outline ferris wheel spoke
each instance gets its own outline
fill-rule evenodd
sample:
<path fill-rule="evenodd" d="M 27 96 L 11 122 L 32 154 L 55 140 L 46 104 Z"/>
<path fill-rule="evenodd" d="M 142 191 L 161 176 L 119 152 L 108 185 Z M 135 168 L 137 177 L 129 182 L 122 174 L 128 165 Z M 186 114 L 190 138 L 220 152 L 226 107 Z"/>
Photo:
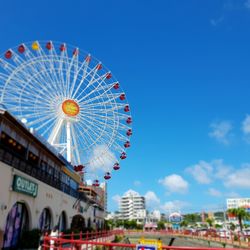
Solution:
<path fill-rule="evenodd" d="M 0 59 L 0 64 L 1 68 L 5 70 L 6 72 L 10 74 L 14 71 L 16 67 L 12 65 L 6 61 L 2 59 Z"/>
<path fill-rule="evenodd" d="M 82 119 L 93 120 L 95 122 L 101 122 L 105 121 L 105 124 L 111 122 L 111 128 L 112 126 L 116 120 L 118 120 L 116 116 L 111 116 L 105 115 L 107 116 L 95 114 L 88 113 L 90 114 L 85 115 L 87 114 L 80 114 L 80 115 Z"/>
<path fill-rule="evenodd" d="M 86 153 L 84 150 L 85 148 L 87 149 L 89 145 L 91 145 L 92 142 L 87 140 L 86 133 L 85 135 L 85 130 L 84 128 L 79 126 L 75 126 L 75 128 L 74 128 L 76 132 L 77 135 L 82 138 L 84 142 L 81 143 L 84 145 L 83 151 Z"/>
<path fill-rule="evenodd" d="M 53 114 L 49 114 L 51 115 L 41 117 L 41 118 L 33 120 L 32 121 L 27 123 L 28 126 L 39 125 L 42 121 L 43 123 L 39 126 L 38 126 L 38 130 L 45 126 L 50 122 L 53 120 L 55 120 L 55 118 Z"/>
<path fill-rule="evenodd" d="M 48 134 L 48 132 L 52 130 L 55 124 L 52 122 L 47 126 L 46 125 L 46 129 L 41 132 L 41 134 L 43 137 Z"/>
<path fill-rule="evenodd" d="M 102 143 L 108 143 L 105 141 L 110 141 L 110 137 L 111 138 L 109 135 L 111 134 L 112 136 L 112 133 L 107 133 L 106 129 L 104 128 L 106 127 L 104 124 L 104 127 L 99 127 L 99 124 L 97 123 L 91 122 L 89 119 L 85 121 L 86 125 L 87 126 L 93 131 L 99 130 L 98 131 L 101 133 L 97 134 L 97 138 L 96 141 L 101 140 L 102 140 Z M 89 127 L 87 124 L 87 123 L 90 125 Z"/>
<path fill-rule="evenodd" d="M 8 91 L 8 98 L 16 98 L 20 99 L 20 98 L 24 93 L 25 97 L 22 97 L 22 100 L 25 101 L 31 105 L 34 103 L 34 98 L 41 101 L 41 104 L 42 102 L 44 106 L 49 105 L 49 104 L 45 102 L 45 100 L 49 100 L 52 96 L 45 95 L 47 94 L 45 93 L 33 92 L 32 89 L 27 90 L 23 88 L 24 89 L 20 88 L 21 89 L 17 88 L 16 89 L 10 88 L 12 89 L 6 89 L 6 91 Z M 19 90 L 18 91 L 18 92 L 15 91 Z M 36 94 L 40 93 L 39 94 L 39 95 Z M 7 97 L 5 98 L 6 100 L 7 98 Z"/>
<path fill-rule="evenodd" d="M 18 67 L 20 64 L 24 75 L 26 72 L 27 74 L 28 75 L 32 74 L 37 75 L 40 71 L 34 66 L 37 65 L 33 62 L 37 62 L 37 58 L 36 60 L 31 60 L 26 63 L 23 58 L 20 57 L 17 53 L 13 51 L 13 57 L 12 57 L 14 62 L 15 62 Z M 39 61 L 42 66 L 41 62 L 44 62 L 45 65 L 46 63 L 46 59 L 45 60 L 45 61 L 41 58 L 47 58 L 49 57 L 45 57 L 45 54 L 41 52 L 44 50 L 40 49 L 42 50 L 39 50 L 40 60 Z M 43 79 L 38 79 L 38 82 L 43 81 Z M 45 69 L 45 67 L 43 67 L 43 72 Z M 30 55 L 31 55 L 31 53 L 27 53 Z M 46 70 L 45 72 L 47 73 L 48 71 Z M 26 68 L 27 72 L 25 70 Z M 27 64 L 28 62 L 28 66 Z"/>
<path fill-rule="evenodd" d="M 37 117 L 44 117 L 44 115 L 52 115 L 50 110 L 43 110 L 37 111 L 39 110 L 34 109 L 34 112 L 30 113 L 30 112 L 26 114 L 24 113 L 23 112 L 23 116 L 26 116 L 22 118 L 31 119 L 29 118 L 37 119 Z"/>
<path fill-rule="evenodd" d="M 99 100 L 102 96 L 103 98 L 103 96 L 107 98 L 108 97 L 109 97 L 107 94 L 112 89 L 111 85 L 110 88 L 99 88 L 95 89 L 95 91 L 91 94 L 96 94 L 96 93 L 98 94 L 93 97 L 86 100 L 81 101 L 82 105 L 90 103 L 96 100 Z M 112 94 L 110 97 L 110 99 L 113 100 L 113 99 L 117 99 L 120 95 L 120 93 L 118 97 L 118 94 Z M 99 91 L 104 91 L 101 93 L 99 93 Z"/>
<path fill-rule="evenodd" d="M 73 84 L 71 95 L 70 95 L 72 99 L 74 99 L 76 94 L 78 93 L 79 89 L 81 89 L 82 85 L 84 82 L 86 75 L 90 60 L 90 54 L 89 54 L 82 63 L 77 73 L 78 77 L 80 76 L 81 69 L 83 72 L 82 76 L 81 74 L 81 79 L 77 86 L 76 90 L 75 91 L 75 87 L 76 79 L 74 82 L 74 86 Z"/>
<path fill-rule="evenodd" d="M 27 58 L 29 63 L 29 67 L 26 66 L 25 68 L 27 69 L 31 69 L 34 75 L 40 77 L 36 80 L 39 82 L 46 82 L 49 87 L 53 89 L 54 89 L 54 86 L 50 84 L 53 80 L 49 74 L 44 64 L 45 64 L 45 60 L 41 53 L 41 47 L 39 44 L 40 48 L 40 49 L 37 50 L 38 57 L 34 56 L 34 54 L 30 51 L 28 47 L 25 48 L 27 48 L 24 54 L 26 58 Z M 43 72 L 43 74 L 40 73 Z"/>
<path fill-rule="evenodd" d="M 114 137 L 114 133 L 112 133 L 112 130 L 108 131 L 109 130 L 104 130 L 102 126 L 101 128 L 98 124 L 97 126 L 96 124 L 95 129 L 96 130 L 99 132 L 99 136 L 100 138 L 104 138 L 103 142 L 104 142 L 109 146 L 110 146 L 112 142 Z M 89 122 L 91 125 L 92 126 L 93 126 L 93 122 L 92 124 L 89 120 Z M 108 144 L 107 142 L 108 140 Z"/>
<path fill-rule="evenodd" d="M 97 79 L 96 79 L 86 86 L 86 88 L 82 90 L 82 92 L 78 95 L 76 99 L 80 102 L 81 102 L 91 95 L 96 92 L 99 86 L 101 86 L 101 84 L 105 81 L 106 77 L 106 74 L 105 74 L 101 76 Z M 95 82 L 99 80 L 102 80 L 100 81 L 99 81 L 97 86 L 91 91 L 85 95 L 84 95 L 79 99 L 78 99 L 82 94 L 83 92 L 84 94 L 85 90 Z"/>
<path fill-rule="evenodd" d="M 102 141 L 103 144 L 103 142 L 101 136 L 98 134 L 96 132 L 94 128 L 96 127 L 94 126 L 93 125 L 89 120 L 86 119 L 84 120 L 83 121 L 84 126 L 86 126 L 87 130 L 86 130 L 89 136 L 92 138 L 92 135 L 91 137 L 90 133 L 94 135 L 95 137 L 95 143 L 96 145 L 98 141 Z M 82 124 L 79 125 L 82 126 Z"/>
<path fill-rule="evenodd" d="M 63 95 L 66 96 L 66 81 L 64 75 L 64 64 L 67 64 L 66 59 L 66 55 L 65 57 L 66 51 L 61 51 L 60 58 L 59 67 L 60 77 L 63 91 Z"/>
<path fill-rule="evenodd" d="M 59 55 L 56 52 L 55 47 L 52 42 L 53 41 L 50 41 L 52 45 L 52 49 L 50 50 L 50 54 L 52 59 L 54 62 L 54 64 L 53 62 L 51 66 L 53 69 L 54 73 L 57 77 L 57 83 L 56 81 L 57 87 L 61 95 L 63 95 L 63 92 L 60 84 L 59 84 L 61 81 L 61 84 L 64 80 L 62 76 L 64 75 L 62 74 L 60 66 L 59 67 L 58 69 L 57 64 L 60 65 L 61 62 L 60 59 Z"/>
<path fill-rule="evenodd" d="M 88 132 L 89 126 L 88 126 L 85 124 L 79 124 L 79 128 L 80 126 L 84 131 L 85 137 L 89 139 L 88 140 L 92 143 L 89 143 L 89 145 L 96 145 L 97 141 L 96 142 L 95 138 L 92 137 L 90 132 Z"/>
<path fill-rule="evenodd" d="M 95 113 L 96 112 L 100 112 L 100 113 L 112 111 L 117 111 L 124 108 L 126 105 L 126 104 L 107 102 L 98 102 L 100 103 L 95 103 L 91 104 L 83 105 L 80 106 L 81 110 L 85 111 L 85 110 L 89 111 L 88 110 Z M 105 107 L 105 110 L 103 110 L 103 107 Z"/>
<path fill-rule="evenodd" d="M 47 60 L 48 62 L 47 56 L 43 56 L 46 54 L 44 54 L 42 46 L 40 45 L 38 41 L 36 41 L 37 45 L 38 45 L 38 49 L 36 50 L 35 51 L 38 56 L 34 56 L 34 54 L 30 51 L 28 47 L 26 47 L 26 52 L 24 53 L 26 57 L 30 59 L 30 60 L 34 60 L 34 58 L 39 58 L 39 61 L 32 65 L 34 70 L 34 72 L 40 72 L 41 70 L 44 71 L 44 77 L 45 77 L 51 81 L 49 82 L 53 82 L 53 78 L 52 78 L 50 73 L 47 69 L 46 71 L 46 66 Z"/>
<path fill-rule="evenodd" d="M 92 117 L 96 119 L 106 119 L 110 121 L 113 121 L 114 119 L 114 117 L 116 117 L 120 119 L 124 119 L 124 120 L 128 118 L 129 116 L 125 114 L 115 113 L 111 113 L 110 111 L 110 114 L 114 115 L 111 117 L 109 117 L 105 115 L 94 113 L 81 112 L 83 113 L 79 115 L 84 118 L 84 115 L 88 115 L 88 119 L 92 119 L 90 118 Z"/>
<path fill-rule="evenodd" d="M 23 89 L 25 86 L 29 86 L 29 88 L 33 88 L 37 89 L 38 88 L 45 91 L 46 92 L 50 95 L 51 91 L 50 90 L 50 85 L 48 81 L 48 85 L 46 88 L 44 84 L 41 84 L 41 80 L 38 78 L 37 80 L 37 76 L 38 76 L 44 72 L 40 71 L 40 72 L 36 72 L 36 74 L 32 74 L 32 77 L 25 74 L 24 77 L 22 76 L 18 79 L 19 78 L 14 78 L 15 82 L 10 82 L 10 85 L 12 86 L 11 84 L 15 84 L 16 87 L 19 88 Z M 21 82 L 24 85 L 20 85 Z M 6 88 L 8 86 L 7 84 Z"/>
<path fill-rule="evenodd" d="M 48 65 L 48 67 L 50 70 L 49 69 L 48 73 L 53 81 L 54 82 L 56 83 L 60 81 L 59 80 L 57 74 L 57 73 L 54 66 L 55 64 L 55 63 L 54 59 L 58 59 L 57 58 L 53 53 L 54 48 L 53 47 L 52 42 L 51 45 L 52 46 L 50 50 L 49 49 L 49 54 L 46 54 L 43 49 L 40 49 L 39 52 L 40 56 L 45 59 L 44 62 L 46 69 Z"/>
<path fill-rule="evenodd" d="M 76 57 L 74 63 L 73 77 L 69 91 L 69 95 L 70 99 L 72 97 L 72 93 L 75 88 L 75 85 L 78 78 L 78 72 L 79 62 L 78 51 L 76 56 L 75 54 L 74 57 Z"/>
<path fill-rule="evenodd" d="M 70 95 L 70 87 L 71 75 L 71 71 L 74 61 L 75 59 L 76 61 L 76 57 L 73 55 L 67 68 L 66 75 L 66 96 L 69 97 Z M 78 60 L 78 57 L 77 58 Z"/>

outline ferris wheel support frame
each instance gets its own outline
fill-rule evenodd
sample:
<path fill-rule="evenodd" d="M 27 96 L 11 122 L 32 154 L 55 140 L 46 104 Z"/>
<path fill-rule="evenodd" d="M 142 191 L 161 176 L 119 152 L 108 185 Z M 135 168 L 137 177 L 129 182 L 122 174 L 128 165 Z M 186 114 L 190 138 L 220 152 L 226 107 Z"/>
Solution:
<path fill-rule="evenodd" d="M 69 162 L 71 162 L 71 136 L 70 125 L 70 121 L 66 121 L 66 138 L 67 136 L 66 140 L 67 156 L 68 163 Z"/>

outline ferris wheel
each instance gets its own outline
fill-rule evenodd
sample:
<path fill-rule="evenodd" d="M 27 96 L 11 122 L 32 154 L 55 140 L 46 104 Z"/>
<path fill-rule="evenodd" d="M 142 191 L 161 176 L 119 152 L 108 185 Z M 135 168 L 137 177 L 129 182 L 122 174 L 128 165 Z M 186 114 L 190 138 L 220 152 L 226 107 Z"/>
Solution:
<path fill-rule="evenodd" d="M 130 136 L 132 136 L 130 107 L 126 100 L 126 94 L 121 90 L 120 84 L 106 67 L 102 63 L 91 56 L 75 47 L 61 43 L 49 41 L 45 42 L 36 41 L 29 43 L 21 44 L 14 48 L 7 50 L 0 58 L 0 83 L 1 91 L 0 102 L 6 106 L 7 110 L 43 137 L 61 154 L 73 165 L 83 165 L 89 174 L 98 178 L 103 174 L 105 179 L 111 178 L 111 171 L 120 169 L 119 161 L 127 158 L 126 149 L 130 147 Z"/>

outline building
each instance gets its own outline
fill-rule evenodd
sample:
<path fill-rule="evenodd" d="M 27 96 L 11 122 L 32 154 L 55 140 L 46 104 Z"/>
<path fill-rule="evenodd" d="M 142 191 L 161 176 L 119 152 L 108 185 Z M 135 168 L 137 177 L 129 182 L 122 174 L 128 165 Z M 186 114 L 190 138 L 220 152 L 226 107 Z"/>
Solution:
<path fill-rule="evenodd" d="M 0 248 L 15 248 L 24 230 L 29 230 L 37 228 L 41 230 L 50 229 L 56 225 L 62 230 L 73 228 L 85 231 L 89 228 L 102 228 L 104 224 L 106 201 L 106 190 L 99 187 L 85 187 L 82 183 L 79 175 L 73 170 L 73 166 L 66 161 L 63 157 L 54 151 L 51 147 L 29 131 L 24 125 L 2 108 L 1 107 L 0 112 L 0 191 Z"/>
<path fill-rule="evenodd" d="M 242 207 L 250 210 L 250 198 L 235 198 L 231 199 L 227 199 L 227 209 L 235 208 L 239 208 Z"/>
<path fill-rule="evenodd" d="M 227 209 L 240 208 L 245 208 L 250 214 L 250 198 L 235 198 L 233 199 L 227 199 Z M 236 217 L 232 214 L 228 214 L 228 220 L 231 222 L 236 222 L 238 221 Z"/>
<path fill-rule="evenodd" d="M 120 219 L 125 220 L 136 220 L 138 224 L 139 223 L 144 223 L 144 221 L 146 217 L 145 200 L 145 197 L 138 195 L 140 194 L 134 191 L 130 190 L 124 194 L 125 195 L 121 197 L 119 206 L 120 218 Z"/>
<path fill-rule="evenodd" d="M 153 211 L 148 213 L 146 217 L 146 223 L 153 223 L 157 224 L 161 219 L 161 214 L 159 210 L 155 210 Z"/>

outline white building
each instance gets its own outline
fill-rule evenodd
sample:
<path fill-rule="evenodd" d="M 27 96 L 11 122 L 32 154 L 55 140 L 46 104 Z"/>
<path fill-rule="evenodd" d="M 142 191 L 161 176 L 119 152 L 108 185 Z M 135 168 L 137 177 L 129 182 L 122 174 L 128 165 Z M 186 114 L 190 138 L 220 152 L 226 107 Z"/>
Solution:
<path fill-rule="evenodd" d="M 157 221 L 158 223 L 161 219 L 161 214 L 159 210 L 155 210 L 147 214 L 146 219 L 146 223 L 156 223 L 157 225 Z"/>
<path fill-rule="evenodd" d="M 119 206 L 120 218 L 120 219 L 125 220 L 135 220 L 139 223 L 143 223 L 146 217 L 145 201 L 145 197 L 138 195 L 140 194 L 132 190 L 129 190 L 121 197 Z"/>
<path fill-rule="evenodd" d="M 227 199 L 227 209 L 236 208 L 238 208 L 243 207 L 247 209 L 248 208 L 250 208 L 250 198 L 235 198 L 231 199 Z"/>

